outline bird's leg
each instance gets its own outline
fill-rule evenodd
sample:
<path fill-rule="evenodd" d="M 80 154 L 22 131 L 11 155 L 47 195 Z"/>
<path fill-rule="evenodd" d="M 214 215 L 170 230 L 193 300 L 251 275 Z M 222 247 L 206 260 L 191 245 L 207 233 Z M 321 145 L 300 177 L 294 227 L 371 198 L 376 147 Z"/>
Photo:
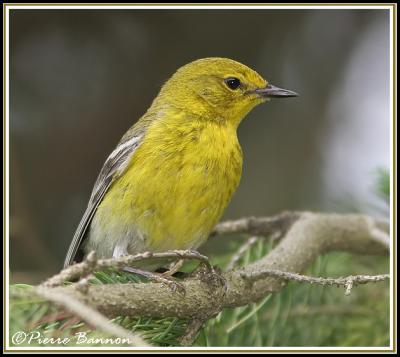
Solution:
<path fill-rule="evenodd" d="M 181 251 L 181 259 L 177 260 L 177 261 L 170 264 L 168 269 L 166 271 L 165 269 L 161 271 L 163 277 L 170 277 L 174 275 L 180 277 L 187 276 L 190 274 L 178 271 L 183 266 L 185 259 L 191 259 L 200 261 L 200 266 L 194 270 L 196 270 L 204 266 L 210 273 L 214 273 L 214 268 L 209 262 L 207 257 L 202 255 L 198 252 L 194 250 Z M 187 256 L 189 252 L 190 256 Z"/>
<path fill-rule="evenodd" d="M 172 278 L 168 276 L 164 276 L 163 274 L 154 273 L 149 271 L 139 269 L 131 267 L 124 267 L 123 270 L 132 273 L 137 274 L 146 278 L 150 280 L 164 284 L 168 286 L 173 292 L 177 291 L 183 293 L 181 294 L 185 294 L 185 289 L 182 284 L 172 280 Z"/>
<path fill-rule="evenodd" d="M 170 263 L 169 269 L 161 274 L 164 277 L 170 277 L 177 273 L 182 266 L 184 262 L 184 259 L 181 259 L 177 261 L 171 264 Z"/>
<path fill-rule="evenodd" d="M 164 284 L 171 288 L 172 291 L 179 291 L 185 294 L 185 289 L 182 284 L 180 284 L 172 280 L 172 278 L 165 276 L 165 277 L 161 274 L 156 273 L 131 267 L 124 267 L 123 269 L 124 271 L 140 275 L 150 280 Z M 118 243 L 115 247 L 113 253 L 113 257 L 116 258 L 129 255 L 127 248 L 128 248 L 128 243 L 125 241 Z"/>

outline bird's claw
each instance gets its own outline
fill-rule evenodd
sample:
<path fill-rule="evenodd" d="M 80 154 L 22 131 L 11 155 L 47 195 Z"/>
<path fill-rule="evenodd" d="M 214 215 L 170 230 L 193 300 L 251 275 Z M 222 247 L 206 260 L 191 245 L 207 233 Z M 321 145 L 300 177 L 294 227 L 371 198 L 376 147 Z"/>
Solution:
<path fill-rule="evenodd" d="M 186 292 L 186 291 L 183 285 L 173 280 L 173 278 L 168 276 L 164 276 L 161 274 L 130 267 L 125 267 L 123 270 L 142 276 L 152 281 L 157 282 L 163 284 L 167 286 L 174 292 L 179 292 L 183 294 L 183 296 Z"/>
<path fill-rule="evenodd" d="M 161 283 L 164 284 L 168 286 L 171 290 L 171 291 L 175 293 L 176 292 L 181 294 L 184 295 L 186 294 L 186 290 L 183 284 L 177 282 L 169 279 L 164 278 L 165 280 L 165 281 Z"/>

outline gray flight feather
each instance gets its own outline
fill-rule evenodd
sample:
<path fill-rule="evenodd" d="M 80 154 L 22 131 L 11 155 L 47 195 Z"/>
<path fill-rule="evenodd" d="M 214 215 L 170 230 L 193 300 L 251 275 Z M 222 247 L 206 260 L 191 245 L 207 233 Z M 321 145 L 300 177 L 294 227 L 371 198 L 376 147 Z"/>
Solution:
<path fill-rule="evenodd" d="M 94 186 L 87 208 L 79 224 L 69 248 L 64 264 L 64 268 L 72 264 L 76 259 L 81 247 L 86 235 L 89 226 L 98 206 L 112 183 L 123 173 L 129 162 L 133 154 L 142 141 L 143 135 L 142 128 L 138 127 L 134 127 L 128 131 L 116 148 L 109 156 L 102 168 Z M 83 259 L 82 255 L 78 260 Z"/>

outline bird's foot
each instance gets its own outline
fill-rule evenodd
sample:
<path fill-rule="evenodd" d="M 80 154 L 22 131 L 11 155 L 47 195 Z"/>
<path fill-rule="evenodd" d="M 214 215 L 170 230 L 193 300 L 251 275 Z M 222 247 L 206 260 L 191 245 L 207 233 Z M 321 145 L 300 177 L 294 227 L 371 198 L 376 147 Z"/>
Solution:
<path fill-rule="evenodd" d="M 199 265 L 198 268 L 193 271 L 190 275 L 190 276 L 195 277 L 201 281 L 205 282 L 214 286 L 216 287 L 214 288 L 222 287 L 225 293 L 227 289 L 227 283 L 224 277 L 223 276 L 222 271 L 218 267 L 210 265 Z"/>
<path fill-rule="evenodd" d="M 173 251 L 180 259 L 170 264 L 169 269 L 160 269 L 156 271 L 162 273 L 162 277 L 169 277 L 173 276 L 182 278 L 183 277 L 187 277 L 191 275 L 196 271 L 200 269 L 201 270 L 206 270 L 211 274 L 215 274 L 215 268 L 211 265 L 207 256 L 201 254 L 197 251 L 193 250 L 187 250 L 183 251 Z M 200 262 L 200 265 L 195 268 L 191 273 L 182 272 L 178 270 L 183 266 L 185 260 L 196 260 Z"/>
<path fill-rule="evenodd" d="M 137 274 L 155 282 L 157 282 L 163 284 L 167 286 L 174 292 L 178 292 L 184 295 L 186 291 L 183 285 L 173 280 L 172 276 L 166 275 L 164 276 L 165 273 L 161 274 L 135 268 L 130 267 L 126 267 L 122 270 L 132 273 Z"/>

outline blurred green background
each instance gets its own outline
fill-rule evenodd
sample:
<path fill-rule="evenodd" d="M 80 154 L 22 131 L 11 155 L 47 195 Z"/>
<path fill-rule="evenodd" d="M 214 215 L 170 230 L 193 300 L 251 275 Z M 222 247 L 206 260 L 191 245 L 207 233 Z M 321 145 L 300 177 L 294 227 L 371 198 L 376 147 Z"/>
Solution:
<path fill-rule="evenodd" d="M 253 215 L 270 215 L 286 210 L 357 211 L 386 216 L 389 209 L 376 194 L 374 187 L 378 168 L 389 168 L 389 74 L 389 10 L 71 10 L 70 10 L 12 10 L 10 17 L 10 257 L 13 281 L 36 283 L 60 268 L 75 229 L 86 206 L 92 186 L 103 163 L 122 135 L 147 109 L 161 86 L 178 67 L 195 59 L 211 56 L 230 57 L 252 67 L 274 84 L 298 92 L 301 97 L 285 100 L 274 100 L 255 109 L 241 125 L 238 133 L 245 157 L 241 184 L 224 217 L 231 218 Z M 204 252 L 218 254 L 225 251 L 227 245 L 213 239 L 204 248 Z"/>

